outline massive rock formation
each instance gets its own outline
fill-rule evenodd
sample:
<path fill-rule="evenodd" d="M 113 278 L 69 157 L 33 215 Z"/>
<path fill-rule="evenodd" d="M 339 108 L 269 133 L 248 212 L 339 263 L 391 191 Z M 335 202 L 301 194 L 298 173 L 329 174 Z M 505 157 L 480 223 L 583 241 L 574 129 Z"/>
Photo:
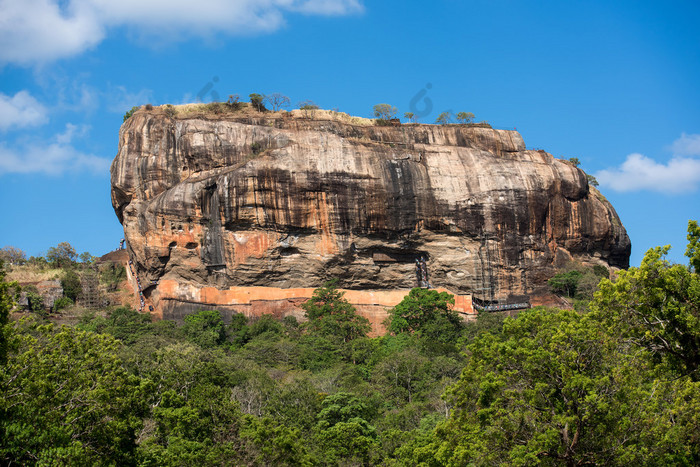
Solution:
<path fill-rule="evenodd" d="M 230 290 L 242 287 L 306 288 L 319 286 L 328 278 L 338 278 L 342 288 L 357 290 L 409 289 L 416 285 L 416 261 L 424 257 L 431 285 L 485 299 L 517 299 L 542 292 L 556 268 L 571 260 L 627 268 L 630 250 L 629 238 L 612 206 L 588 181 L 582 170 L 541 150 L 528 150 L 518 132 L 492 129 L 486 125 L 427 125 L 375 126 L 370 121 L 322 111 L 311 117 L 286 112 L 262 114 L 248 110 L 212 113 L 190 106 L 137 112 L 122 126 L 118 153 L 112 165 L 112 203 L 127 237 L 129 253 L 147 297 L 168 316 L 206 300 L 192 290 Z M 213 298 L 206 305 L 220 305 Z"/>

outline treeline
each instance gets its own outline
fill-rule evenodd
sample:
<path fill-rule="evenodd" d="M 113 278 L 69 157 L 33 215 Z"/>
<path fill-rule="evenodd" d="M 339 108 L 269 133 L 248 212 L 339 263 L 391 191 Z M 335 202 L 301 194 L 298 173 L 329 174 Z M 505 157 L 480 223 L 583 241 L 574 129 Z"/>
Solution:
<path fill-rule="evenodd" d="M 367 338 L 368 326 L 331 282 L 317 290 L 303 308 L 309 320 L 303 324 L 290 317 L 280 321 L 266 316 L 252 321 L 239 314 L 227 325 L 217 311 L 202 311 L 186 318 L 182 326 L 166 321 L 155 322 L 128 308 L 117 308 L 106 316 L 88 315 L 77 326 L 57 328 L 32 319 L 6 325 L 14 286 L 2 280 L 0 302 L 3 329 L 0 420 L 0 458 L 3 463 L 93 465 L 446 465 L 698 465 L 700 453 L 700 228 L 692 222 L 689 229 L 688 266 L 671 264 L 664 259 L 667 248 L 650 249 L 640 267 L 620 272 L 614 280 L 602 279 L 592 301 L 580 311 L 536 308 L 511 319 L 484 313 L 473 323 L 464 323 L 453 313 L 451 295 L 417 288 L 390 312 L 388 336 Z"/>

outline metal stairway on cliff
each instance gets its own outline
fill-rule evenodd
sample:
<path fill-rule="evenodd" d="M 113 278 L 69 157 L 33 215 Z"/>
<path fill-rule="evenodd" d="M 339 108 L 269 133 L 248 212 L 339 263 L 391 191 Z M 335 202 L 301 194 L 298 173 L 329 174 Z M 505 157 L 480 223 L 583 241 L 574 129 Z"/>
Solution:
<path fill-rule="evenodd" d="M 418 287 L 423 288 L 431 288 L 429 281 L 426 261 L 424 256 L 421 256 L 420 260 L 416 258 L 415 260 L 416 264 L 416 271 L 417 281 Z"/>

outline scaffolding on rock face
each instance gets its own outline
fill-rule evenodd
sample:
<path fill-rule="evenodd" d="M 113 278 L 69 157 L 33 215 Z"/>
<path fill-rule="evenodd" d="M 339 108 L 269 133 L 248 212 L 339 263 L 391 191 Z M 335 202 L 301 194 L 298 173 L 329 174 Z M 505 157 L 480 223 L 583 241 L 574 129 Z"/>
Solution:
<path fill-rule="evenodd" d="M 79 302 L 86 308 L 91 309 L 98 309 L 102 304 L 102 295 L 100 289 L 98 272 L 91 268 L 89 268 L 81 274 L 81 285 L 82 291 L 79 298 Z"/>
<path fill-rule="evenodd" d="M 484 312 L 492 312 L 525 309 L 532 307 L 529 302 L 508 303 L 502 297 L 501 285 L 498 276 L 494 274 L 493 267 L 493 256 L 497 256 L 497 252 L 492 252 L 492 241 L 497 239 L 493 234 L 485 233 L 482 227 L 479 235 L 480 243 L 478 255 L 473 260 L 479 264 L 475 266 L 475 273 L 480 271 L 480 278 L 477 278 L 474 285 L 480 285 L 480 288 L 473 287 L 473 299 L 474 307 L 477 311 Z"/>

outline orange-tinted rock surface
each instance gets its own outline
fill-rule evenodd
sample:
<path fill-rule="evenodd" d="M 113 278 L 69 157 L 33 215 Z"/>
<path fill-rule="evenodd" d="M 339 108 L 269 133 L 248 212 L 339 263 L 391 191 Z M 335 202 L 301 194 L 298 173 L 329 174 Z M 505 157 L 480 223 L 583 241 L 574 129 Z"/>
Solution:
<path fill-rule="evenodd" d="M 179 110 L 174 118 L 159 110 L 137 112 L 122 126 L 118 153 L 112 165 L 112 201 L 128 242 L 129 253 L 147 298 L 164 317 L 176 317 L 197 307 L 205 290 L 234 290 L 238 287 L 269 287 L 279 289 L 311 289 L 334 277 L 339 279 L 339 287 L 350 290 L 407 290 L 417 285 L 416 261 L 424 258 L 431 285 L 486 299 L 518 299 L 543 291 L 556 266 L 574 260 L 616 267 L 628 267 L 630 241 L 613 207 L 587 181 L 586 175 L 567 161 L 559 160 L 544 151 L 527 150 L 519 133 L 480 126 L 430 125 L 374 126 L 355 118 L 314 119 L 288 113 L 260 114 L 248 112 L 213 114 Z M 205 302 L 215 306 L 221 298 Z"/>

